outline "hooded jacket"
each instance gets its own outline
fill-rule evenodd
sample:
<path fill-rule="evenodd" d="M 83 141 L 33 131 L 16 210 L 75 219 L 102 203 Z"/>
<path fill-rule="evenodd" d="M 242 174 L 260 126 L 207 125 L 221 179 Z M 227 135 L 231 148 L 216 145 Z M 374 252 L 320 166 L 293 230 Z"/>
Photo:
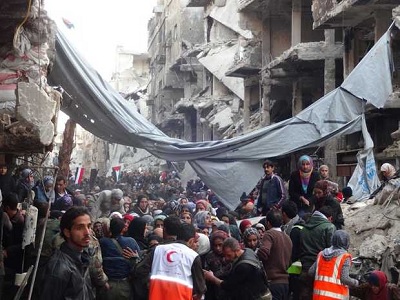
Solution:
<path fill-rule="evenodd" d="M 321 213 L 319 211 L 315 211 L 311 217 L 308 223 L 304 224 L 304 227 L 301 232 L 301 254 L 300 258 L 304 272 L 308 270 L 316 260 L 318 253 L 324 249 L 330 247 L 332 242 L 332 237 L 336 229 L 334 225 Z"/>

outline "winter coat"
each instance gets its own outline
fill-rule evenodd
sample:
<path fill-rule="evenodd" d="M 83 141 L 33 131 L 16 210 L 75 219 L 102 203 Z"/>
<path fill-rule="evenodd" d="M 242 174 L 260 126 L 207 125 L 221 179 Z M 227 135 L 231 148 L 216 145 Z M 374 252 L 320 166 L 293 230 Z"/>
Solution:
<path fill-rule="evenodd" d="M 300 196 L 304 196 L 306 199 L 310 200 L 313 194 L 313 191 L 315 183 L 319 180 L 319 175 L 315 172 L 311 173 L 310 178 L 307 189 L 307 192 L 304 192 L 302 185 L 299 171 L 296 171 L 291 174 L 289 184 L 289 192 L 290 200 L 295 202 L 298 207 L 299 211 L 303 210 L 311 212 L 312 208 L 312 206 L 310 202 L 310 206 L 306 206 L 300 199 Z"/>
<path fill-rule="evenodd" d="M 332 242 L 332 237 L 336 229 L 334 225 L 323 215 L 317 210 L 311 217 L 308 223 L 304 224 L 304 228 L 301 230 L 301 254 L 300 258 L 302 265 L 303 270 L 308 270 L 315 261 L 316 261 L 318 253 L 324 249 L 330 247 Z"/>
<path fill-rule="evenodd" d="M 333 221 L 331 222 L 335 225 L 336 229 L 341 229 L 344 224 L 344 219 L 342 210 L 340 205 L 338 201 L 331 196 L 329 195 L 320 199 L 313 199 L 315 210 L 319 210 L 321 207 L 325 206 L 329 206 L 332 210 L 332 215 Z"/>
<path fill-rule="evenodd" d="M 40 299 L 45 300 L 90 300 L 95 299 L 92 289 L 89 271 L 89 255 L 84 251 L 80 253 L 72 249 L 65 241 L 61 246 L 48 261 L 44 274 L 46 274 L 41 287 Z"/>

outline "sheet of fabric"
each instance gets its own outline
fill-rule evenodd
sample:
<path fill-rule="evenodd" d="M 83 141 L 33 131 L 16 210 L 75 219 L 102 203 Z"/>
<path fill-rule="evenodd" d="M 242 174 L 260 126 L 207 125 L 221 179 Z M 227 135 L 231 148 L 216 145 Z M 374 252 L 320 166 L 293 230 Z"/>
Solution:
<path fill-rule="evenodd" d="M 366 100 L 379 108 L 392 92 L 390 65 L 391 53 L 388 41 L 389 31 L 371 50 L 347 78 L 340 87 L 327 94 L 294 117 L 235 138 L 217 141 L 189 142 L 168 137 L 141 115 L 89 66 L 73 48 L 62 33 L 58 32 L 56 45 L 57 57 L 53 70 L 49 75 L 49 81 L 54 85 L 61 85 L 65 91 L 62 110 L 84 128 L 102 139 L 121 144 L 145 149 L 157 157 L 170 161 L 188 161 L 203 181 L 209 186 L 228 208 L 233 209 L 239 204 L 241 192 L 249 192 L 257 182 L 262 173 L 262 160 L 287 154 L 313 146 L 321 145 L 334 136 L 352 133 L 362 129 L 362 117 Z"/>

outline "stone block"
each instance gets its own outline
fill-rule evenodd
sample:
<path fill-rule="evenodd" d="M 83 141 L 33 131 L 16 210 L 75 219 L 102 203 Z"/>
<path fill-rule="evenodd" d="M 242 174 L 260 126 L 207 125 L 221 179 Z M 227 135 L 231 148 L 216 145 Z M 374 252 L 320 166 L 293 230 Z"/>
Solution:
<path fill-rule="evenodd" d="M 47 93 L 40 89 L 38 85 L 31 83 L 20 82 L 18 85 L 18 96 L 16 112 L 17 112 L 17 119 L 32 124 L 38 130 L 40 142 L 44 145 L 50 145 L 53 139 L 55 133 L 54 130 L 54 125 L 52 121 L 55 115 L 57 103 L 47 95 Z"/>

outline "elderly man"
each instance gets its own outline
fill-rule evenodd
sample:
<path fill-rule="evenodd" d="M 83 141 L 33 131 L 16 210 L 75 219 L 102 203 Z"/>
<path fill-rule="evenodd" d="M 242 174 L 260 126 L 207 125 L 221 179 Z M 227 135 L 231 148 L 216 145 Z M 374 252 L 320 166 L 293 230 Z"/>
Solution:
<path fill-rule="evenodd" d="M 249 249 L 250 248 L 241 249 L 239 242 L 233 238 L 227 238 L 223 244 L 223 253 L 226 261 L 233 263 L 231 271 L 224 280 L 216 277 L 215 276 L 212 271 L 204 271 L 205 279 L 218 286 L 228 295 L 230 300 L 259 300 L 267 291 L 267 282 L 263 267 L 253 250 Z"/>

